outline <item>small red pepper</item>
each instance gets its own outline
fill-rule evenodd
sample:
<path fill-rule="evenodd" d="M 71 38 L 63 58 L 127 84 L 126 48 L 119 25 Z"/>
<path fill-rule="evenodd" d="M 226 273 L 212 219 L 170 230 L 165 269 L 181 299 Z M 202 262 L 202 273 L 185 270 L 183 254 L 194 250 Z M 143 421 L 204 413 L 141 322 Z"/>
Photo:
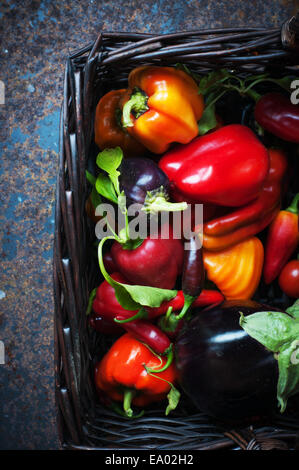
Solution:
<path fill-rule="evenodd" d="M 135 338 L 144 343 L 149 347 L 155 352 L 160 355 L 169 355 L 169 353 L 172 353 L 172 345 L 169 339 L 157 326 L 150 322 L 145 320 L 134 320 L 126 323 L 127 316 L 117 315 L 115 319 L 126 331 L 132 334 Z M 125 323 L 121 322 L 125 319 Z"/>
<path fill-rule="evenodd" d="M 144 285 L 166 289 L 171 289 L 174 287 L 176 280 L 182 269 L 183 257 L 183 245 L 181 240 L 172 238 L 170 233 L 169 239 L 165 238 L 161 238 L 161 233 L 158 238 L 154 239 L 149 236 L 136 248 L 131 250 L 124 247 L 119 242 L 115 241 L 112 246 L 111 251 L 113 260 L 119 271 L 130 283 L 138 285 Z"/>
<path fill-rule="evenodd" d="M 131 408 L 131 404 L 142 407 L 154 402 L 162 401 L 166 397 L 177 377 L 177 373 L 174 362 L 166 369 L 158 374 L 147 372 L 160 368 L 166 364 L 167 359 L 156 355 L 145 345 L 136 339 L 132 334 L 126 333 L 116 340 L 112 346 L 102 359 L 95 367 L 95 385 L 98 390 L 105 393 L 113 400 L 123 402 L 124 411 L 127 417 L 133 417 L 133 412 Z"/>
<path fill-rule="evenodd" d="M 223 127 L 211 133 L 197 138 L 187 145 L 178 146 L 164 155 L 159 163 L 160 168 L 164 171 L 173 185 L 184 197 L 191 198 L 194 202 L 214 204 L 225 206 L 238 206 L 243 205 L 258 197 L 269 170 L 269 159 L 267 150 L 255 135 L 248 127 L 237 124 L 232 124 Z"/>
<path fill-rule="evenodd" d="M 290 297 L 295 298 L 299 298 L 299 259 L 295 259 L 288 262 L 283 268 L 279 276 L 278 281 L 280 287 L 284 293 Z"/>
<path fill-rule="evenodd" d="M 282 269 L 290 258 L 298 245 L 299 241 L 299 230 L 298 226 L 299 218 L 299 210 L 298 206 L 299 202 L 299 192 L 294 198 L 290 206 L 286 209 L 280 211 L 269 227 L 265 248 L 265 254 L 264 269 L 263 273 L 266 284 L 271 283 L 280 274 Z"/>
<path fill-rule="evenodd" d="M 255 108 L 255 119 L 264 129 L 282 139 L 289 142 L 299 143 L 299 106 L 292 103 L 289 97 L 276 92 L 272 92 L 264 95 L 258 99 Z"/>

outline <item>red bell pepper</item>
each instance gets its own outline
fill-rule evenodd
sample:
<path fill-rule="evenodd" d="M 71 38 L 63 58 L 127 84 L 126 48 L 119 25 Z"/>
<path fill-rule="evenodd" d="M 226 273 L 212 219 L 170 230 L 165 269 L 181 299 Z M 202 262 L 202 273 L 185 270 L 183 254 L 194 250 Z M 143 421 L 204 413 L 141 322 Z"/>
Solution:
<path fill-rule="evenodd" d="M 264 95 L 257 100 L 254 113 L 256 121 L 267 131 L 286 141 L 297 143 L 299 143 L 299 105 L 292 104 L 290 99 L 291 98 L 276 92 L 272 92 Z"/>
<path fill-rule="evenodd" d="M 223 127 L 211 133 L 195 139 L 190 144 L 178 146 L 164 155 L 159 163 L 160 168 L 166 173 L 169 179 L 182 195 L 191 198 L 194 202 L 216 204 L 224 206 L 238 206 L 246 204 L 256 198 L 260 193 L 269 169 L 269 159 L 267 150 L 251 130 L 245 126 L 237 124 L 232 124 Z"/>
<path fill-rule="evenodd" d="M 132 334 L 126 333 L 116 340 L 112 346 L 102 359 L 95 367 L 95 385 L 100 394 L 104 393 L 113 400 L 123 402 L 123 408 L 127 417 L 133 417 L 133 411 L 130 404 L 143 407 L 153 402 L 157 402 L 163 400 L 170 391 L 177 378 L 177 373 L 174 362 L 168 367 L 157 375 L 150 372 L 166 364 L 167 359 L 156 355 L 145 345 L 136 339 Z M 167 408 L 166 415 L 171 408 Z"/>
<path fill-rule="evenodd" d="M 265 248 L 264 272 L 263 273 L 266 284 L 271 283 L 280 273 L 282 269 L 290 258 L 298 245 L 299 241 L 299 230 L 298 226 L 299 218 L 299 193 L 298 193 L 288 208 L 280 211 L 269 227 Z"/>

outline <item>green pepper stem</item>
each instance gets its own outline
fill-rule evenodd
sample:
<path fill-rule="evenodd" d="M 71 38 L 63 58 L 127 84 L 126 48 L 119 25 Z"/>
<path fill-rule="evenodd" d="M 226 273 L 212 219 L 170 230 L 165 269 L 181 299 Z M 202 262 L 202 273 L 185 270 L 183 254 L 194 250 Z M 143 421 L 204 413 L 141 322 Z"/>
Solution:
<path fill-rule="evenodd" d="M 160 368 L 150 368 L 145 365 L 144 366 L 147 372 L 150 373 L 159 373 L 164 371 L 170 366 L 173 361 L 174 356 L 173 349 L 173 345 L 171 344 L 167 350 L 167 356 L 166 354 L 167 359 L 165 365 Z"/>
<path fill-rule="evenodd" d="M 244 90 L 244 94 L 246 94 L 250 97 L 257 103 L 257 102 L 261 97 L 261 95 L 251 88 L 246 88 L 248 89 Z"/>
<path fill-rule="evenodd" d="M 295 214 L 299 214 L 299 209 L 298 205 L 299 201 L 299 193 L 297 193 L 294 198 L 290 205 L 286 210 L 286 211 L 291 212 Z"/>
<path fill-rule="evenodd" d="M 148 317 L 148 312 L 143 308 L 141 308 L 136 314 L 130 317 L 123 320 L 118 320 L 116 316 L 113 320 L 117 323 L 122 324 L 126 323 L 139 319 L 147 319 Z"/>
<path fill-rule="evenodd" d="M 124 128 L 129 127 L 133 127 L 133 121 L 132 123 L 131 113 L 134 112 L 136 117 L 137 118 L 150 108 L 147 105 L 148 96 L 138 88 L 136 87 L 133 92 L 129 100 L 125 104 L 123 108 L 122 120 L 122 124 Z"/>
<path fill-rule="evenodd" d="M 198 297 L 194 297 L 189 295 L 184 295 L 184 299 L 185 299 L 183 308 L 182 309 L 180 313 L 176 316 L 176 320 L 179 321 L 185 316 L 192 304 L 195 300 Z"/>
<path fill-rule="evenodd" d="M 146 212 L 147 213 L 155 214 L 159 212 L 175 212 L 182 211 L 187 209 L 188 205 L 186 202 L 177 203 L 173 203 L 166 200 L 167 199 L 163 196 L 159 196 L 154 198 L 151 202 L 150 200 L 146 201 L 142 210 Z"/>
<path fill-rule="evenodd" d="M 133 411 L 131 407 L 131 404 L 134 397 L 136 393 L 134 390 L 130 389 L 125 389 L 124 393 L 123 402 L 123 408 L 126 414 L 126 416 L 131 417 L 133 416 Z"/>

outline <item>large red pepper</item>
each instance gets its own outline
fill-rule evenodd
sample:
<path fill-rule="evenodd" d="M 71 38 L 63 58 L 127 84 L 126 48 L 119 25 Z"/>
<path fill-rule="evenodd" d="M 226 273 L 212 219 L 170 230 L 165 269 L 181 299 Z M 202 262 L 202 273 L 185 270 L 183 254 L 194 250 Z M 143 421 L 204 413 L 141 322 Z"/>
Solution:
<path fill-rule="evenodd" d="M 132 417 L 133 413 L 131 408 L 131 404 L 142 407 L 154 402 L 163 400 L 167 395 L 176 379 L 177 374 L 174 362 L 168 367 L 157 375 L 148 372 L 148 370 L 161 369 L 161 363 L 165 365 L 167 360 L 162 357 L 158 357 L 145 345 L 141 342 L 135 339 L 132 334 L 126 333 L 117 340 L 115 342 L 100 362 L 95 365 L 95 383 L 98 390 L 105 393 L 113 400 L 119 401 L 123 402 L 124 411 L 128 417 Z"/>
<path fill-rule="evenodd" d="M 289 97 L 276 92 L 272 92 L 264 95 L 258 99 L 255 108 L 255 113 L 254 113 L 256 121 L 265 129 L 269 132 L 286 141 L 297 143 L 299 143 L 299 105 L 293 104 L 292 103 Z"/>
<path fill-rule="evenodd" d="M 269 149 L 270 167 L 268 175 L 264 182 L 262 189 L 258 197 L 253 201 L 248 204 L 220 217 L 210 220 L 204 224 L 204 228 L 203 245 L 205 249 L 213 251 L 222 250 L 258 233 L 271 223 L 279 211 L 281 198 L 281 194 L 283 187 L 288 165 L 287 158 L 284 152 L 278 149 Z"/>
<path fill-rule="evenodd" d="M 159 162 L 159 166 L 167 175 L 169 179 L 182 195 L 191 198 L 194 202 L 216 204 L 224 206 L 239 206 L 250 202 L 258 196 L 269 170 L 269 159 L 267 150 L 250 129 L 245 126 L 237 124 L 232 124 L 223 127 L 211 133 L 198 138 L 184 146 L 179 146 L 165 154 Z"/>
<path fill-rule="evenodd" d="M 131 284 L 144 285 L 166 289 L 171 289 L 174 287 L 176 280 L 182 269 L 183 257 L 183 245 L 181 240 L 172 238 L 170 233 L 169 239 L 165 238 L 161 238 L 161 232 L 155 240 L 149 236 L 143 240 L 142 244 L 136 248 L 132 249 L 126 249 L 119 242 L 115 241 L 112 246 L 111 251 L 113 260 L 119 271 Z"/>
<path fill-rule="evenodd" d="M 282 269 L 290 258 L 298 245 L 299 241 L 299 230 L 298 226 L 299 218 L 299 193 L 298 193 L 291 204 L 287 209 L 280 211 L 269 227 L 265 248 L 264 275 L 264 279 L 267 284 L 271 283 L 280 273 Z"/>

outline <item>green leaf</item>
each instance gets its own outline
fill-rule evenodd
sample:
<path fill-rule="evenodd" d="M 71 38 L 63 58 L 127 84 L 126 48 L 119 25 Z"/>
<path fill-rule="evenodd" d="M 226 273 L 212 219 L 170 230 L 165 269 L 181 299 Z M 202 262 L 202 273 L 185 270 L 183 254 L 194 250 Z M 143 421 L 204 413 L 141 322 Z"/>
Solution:
<path fill-rule="evenodd" d="M 96 296 L 97 288 L 94 288 L 91 292 L 89 297 L 88 304 L 86 312 L 86 315 L 89 315 L 91 313 L 92 309 L 93 302 Z"/>
<path fill-rule="evenodd" d="M 123 158 L 123 153 L 120 147 L 112 148 L 113 149 L 108 148 L 99 153 L 96 160 L 98 167 L 107 173 L 112 183 L 118 196 L 120 193 L 119 184 L 119 180 L 120 172 L 117 170 L 121 163 Z"/>
<path fill-rule="evenodd" d="M 105 171 L 109 174 L 114 172 L 117 170 L 121 163 L 123 158 L 123 153 L 120 147 L 115 147 L 117 148 L 108 148 L 99 153 L 96 160 L 96 163 L 99 168 Z"/>
<path fill-rule="evenodd" d="M 294 318 L 299 320 L 299 299 L 297 299 L 294 304 L 287 309 L 286 308 L 286 312 L 292 316 Z"/>
<path fill-rule="evenodd" d="M 96 207 L 102 203 L 102 200 L 100 195 L 97 191 L 95 186 L 94 186 L 91 192 L 91 196 L 90 194 L 92 204 L 95 209 L 96 209 Z"/>
<path fill-rule="evenodd" d="M 95 186 L 98 193 L 107 199 L 117 204 L 118 201 L 116 192 L 114 186 L 112 182 L 108 176 L 103 174 L 104 173 L 100 173 L 97 178 L 96 181 Z"/>
<path fill-rule="evenodd" d="M 217 124 L 217 120 L 215 114 L 215 105 L 213 104 L 212 106 L 208 106 L 204 111 L 202 116 L 199 122 L 198 123 L 198 127 L 199 135 L 203 135 L 210 131 L 210 130 L 215 128 Z"/>
<path fill-rule="evenodd" d="M 167 396 L 168 400 L 168 405 L 166 409 L 165 414 L 166 416 L 177 407 L 180 399 L 181 394 L 180 394 L 179 390 L 177 390 L 171 383 L 171 388 Z"/>
<path fill-rule="evenodd" d="M 277 396 L 280 407 L 281 412 L 285 411 L 287 405 L 287 401 L 290 396 L 294 395 L 299 392 L 299 339 L 297 339 L 280 351 L 278 356 L 279 378 L 277 388 Z"/>
<path fill-rule="evenodd" d="M 96 177 L 93 175 L 87 170 L 86 169 L 85 175 L 86 173 L 86 177 L 89 182 L 93 187 L 96 181 Z"/>
<path fill-rule="evenodd" d="M 220 70 L 213 71 L 208 74 L 203 76 L 200 80 L 198 90 L 199 94 L 201 94 L 205 95 L 209 92 L 211 88 L 217 87 L 221 85 L 221 83 L 234 76 L 226 69 L 222 69 Z"/>
<path fill-rule="evenodd" d="M 292 317 L 281 312 L 269 311 L 259 312 L 246 316 L 241 315 L 240 322 L 240 326 L 252 337 L 261 343 L 268 349 L 273 352 L 279 352 L 284 345 L 298 338 L 299 331 L 298 330 L 299 324 L 296 323 Z"/>
<path fill-rule="evenodd" d="M 277 399 L 282 413 L 285 409 L 289 397 L 299 392 L 299 326 L 298 305 L 296 301 L 295 304 L 291 307 L 291 311 L 296 313 L 294 317 L 282 312 L 257 312 L 245 317 L 241 312 L 240 325 L 249 335 L 275 354 L 274 357 L 278 360 L 279 376 L 277 386 Z"/>

